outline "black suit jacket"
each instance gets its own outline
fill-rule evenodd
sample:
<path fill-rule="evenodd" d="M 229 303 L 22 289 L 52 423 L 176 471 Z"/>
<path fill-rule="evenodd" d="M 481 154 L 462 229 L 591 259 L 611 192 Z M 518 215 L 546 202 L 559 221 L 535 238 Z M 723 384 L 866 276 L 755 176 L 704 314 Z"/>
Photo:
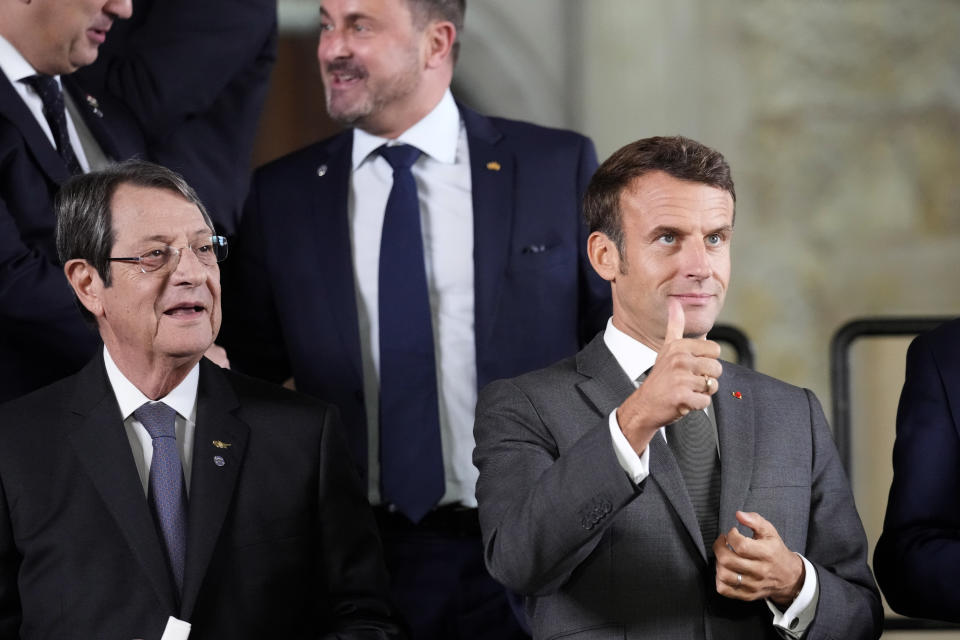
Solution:
<path fill-rule="evenodd" d="M 234 234 L 248 185 L 253 144 L 276 52 L 277 29 L 276 0 L 134 0 L 132 19 L 115 23 L 95 63 L 77 72 L 90 88 L 115 96 L 128 106 L 142 126 L 151 159 L 183 174 L 209 210 L 219 233 L 230 236 Z"/>
<path fill-rule="evenodd" d="M 193 623 L 191 638 L 388 638 L 397 633 L 384 597 L 386 580 L 375 526 L 360 483 L 347 460 L 336 411 L 324 403 L 220 369 L 205 360 L 201 364 L 188 517 L 187 558 L 182 598 L 179 604 L 166 567 L 163 544 L 152 519 L 102 357 L 97 357 L 79 373 L 0 408 L 0 638 L 159 638 L 170 614 Z"/>
<path fill-rule="evenodd" d="M 54 232 L 53 196 L 70 175 L 58 153 L 6 76 L 0 72 L 0 402 L 16 397 L 75 372 L 94 355 L 100 337 L 83 321 L 56 255 Z M 136 125 L 122 106 L 100 98 L 94 105 L 70 76 L 62 76 L 63 84 L 84 116 L 84 120 L 107 155 L 114 159 L 124 159 L 143 151 L 143 140 Z"/>
<path fill-rule="evenodd" d="M 891 607 L 904 615 L 960 622 L 960 320 L 954 320 L 914 339 L 907 353 L 905 379 L 899 402 L 893 458 L 893 476 L 882 534 L 875 549 L 874 564 L 878 581 Z"/>
<path fill-rule="evenodd" d="M 255 173 L 236 251 L 224 265 L 226 319 L 220 336 L 236 369 L 277 381 L 294 376 L 298 389 L 333 402 L 341 409 L 354 455 L 362 468 L 366 468 L 366 426 L 360 341 L 348 212 L 353 131 L 347 131 L 266 165 Z M 572 354 L 604 325 L 610 312 L 610 288 L 592 269 L 585 254 L 586 230 L 579 211 L 582 195 L 597 163 L 592 141 L 576 133 L 481 115 L 461 105 L 470 154 L 474 229 L 474 266 L 475 336 L 478 388 L 495 379 L 516 375 Z"/>

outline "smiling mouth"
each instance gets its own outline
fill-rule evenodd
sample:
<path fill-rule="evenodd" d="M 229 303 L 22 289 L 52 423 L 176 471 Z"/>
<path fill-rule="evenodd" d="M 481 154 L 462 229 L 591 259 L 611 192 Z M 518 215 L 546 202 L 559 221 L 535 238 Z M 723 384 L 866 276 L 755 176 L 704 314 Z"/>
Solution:
<path fill-rule="evenodd" d="M 197 314 L 202 313 L 207 309 L 201 305 L 184 305 L 165 310 L 164 315 L 175 317 L 191 317 Z"/>

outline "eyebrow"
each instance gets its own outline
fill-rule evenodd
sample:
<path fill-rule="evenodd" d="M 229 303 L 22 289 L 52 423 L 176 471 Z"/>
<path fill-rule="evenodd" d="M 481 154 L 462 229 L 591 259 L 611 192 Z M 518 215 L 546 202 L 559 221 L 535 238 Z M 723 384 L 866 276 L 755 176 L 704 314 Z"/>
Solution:
<path fill-rule="evenodd" d="M 162 242 L 168 245 L 172 236 L 169 234 L 157 234 L 150 236 L 141 238 L 139 242 L 153 241 Z M 213 231 L 207 227 L 187 234 L 189 238 L 196 239 L 200 237 L 212 236 L 215 235 Z"/>

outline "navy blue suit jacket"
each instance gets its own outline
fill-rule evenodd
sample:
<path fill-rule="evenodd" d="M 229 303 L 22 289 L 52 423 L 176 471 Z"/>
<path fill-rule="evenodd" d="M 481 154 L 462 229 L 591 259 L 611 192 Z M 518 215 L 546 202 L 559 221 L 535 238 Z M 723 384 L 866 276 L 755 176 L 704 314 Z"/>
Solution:
<path fill-rule="evenodd" d="M 112 95 L 123 101 L 137 118 L 146 137 L 151 159 L 184 175 L 209 210 L 219 233 L 230 236 L 234 233 L 247 189 L 253 144 L 275 57 L 277 33 L 276 0 L 133 0 L 133 18 L 115 23 L 100 51 L 97 62 L 77 72 L 89 88 Z"/>
<path fill-rule="evenodd" d="M 178 598 L 167 565 L 162 539 L 152 517 L 102 358 L 98 356 L 77 374 L 0 407 L 0 638 L 159 638 L 170 614 L 193 623 L 190 638 L 381 639 L 402 637 L 387 599 L 387 579 L 372 513 L 348 456 L 335 409 L 320 401 L 201 362 L 189 498 L 186 566 L 182 596 Z"/>
<path fill-rule="evenodd" d="M 339 405 L 356 460 L 364 473 L 366 465 L 366 424 L 359 330 L 347 207 L 351 170 L 352 132 L 347 131 L 262 167 L 254 174 L 239 238 L 239 250 L 225 262 L 225 320 L 221 337 L 234 367 L 276 381 L 293 376 L 298 389 Z M 475 281 L 475 335 L 478 388 L 491 381 L 541 367 L 573 353 L 603 327 L 610 313 L 609 285 L 595 274 L 585 255 L 586 231 L 580 213 L 581 198 L 597 162 L 592 142 L 579 134 L 481 115 L 460 106 L 468 138 L 472 179 Z"/>
<path fill-rule="evenodd" d="M 960 320 L 954 320 L 916 338 L 908 349 L 905 379 L 898 410 L 893 463 L 894 474 L 882 533 L 874 554 L 876 578 L 891 607 L 903 615 L 960 622 Z"/>
<path fill-rule="evenodd" d="M 90 359 L 100 341 L 96 333 L 83 321 L 56 255 L 54 232 L 53 196 L 70 175 L 66 166 L 30 111 L 5 75 L 0 72 L 0 401 L 13 398 L 77 371 Z M 100 98 L 94 107 L 70 76 L 62 76 L 63 84 L 84 116 L 84 120 L 108 157 L 122 159 L 138 154 L 143 150 L 143 141 L 138 128 L 122 106 Z"/>

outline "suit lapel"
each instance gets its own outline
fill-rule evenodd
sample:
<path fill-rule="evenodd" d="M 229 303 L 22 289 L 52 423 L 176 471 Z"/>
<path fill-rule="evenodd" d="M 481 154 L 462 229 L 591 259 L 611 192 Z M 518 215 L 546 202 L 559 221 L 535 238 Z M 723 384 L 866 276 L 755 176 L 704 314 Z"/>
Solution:
<path fill-rule="evenodd" d="M 734 365 L 724 362 L 724 373 L 718 380 L 718 389 L 713 401 L 717 420 L 721 465 L 721 492 L 719 522 L 720 531 L 725 532 L 737 525 L 735 511 L 742 508 L 745 503 L 754 466 L 754 456 L 756 421 L 754 401 L 742 375 Z"/>
<path fill-rule="evenodd" d="M 607 415 L 622 403 L 634 390 L 634 386 L 607 347 L 603 339 L 603 332 L 599 332 L 576 356 L 577 371 L 588 378 L 576 385 L 600 415 Z"/>
<path fill-rule="evenodd" d="M 607 415 L 624 401 L 635 388 L 606 346 L 601 332 L 577 355 L 578 371 L 590 378 L 577 385 L 601 415 Z M 695 512 L 686 490 L 680 471 L 672 452 L 659 432 L 652 439 L 650 445 L 650 479 L 657 484 L 677 514 L 695 544 L 702 539 Z M 706 563 L 706 552 L 702 544 L 697 544 L 701 556 Z"/>
<path fill-rule="evenodd" d="M 239 400 L 223 374 L 217 367 L 206 360 L 202 360 L 197 402 L 197 419 L 193 454 L 188 519 L 187 554 L 181 613 L 182 619 L 190 619 L 224 521 L 233 501 L 233 495 L 240 472 L 249 435 L 249 427 L 231 413 L 239 406 Z"/>
<path fill-rule="evenodd" d="M 310 218 L 302 221 L 300 228 L 315 230 L 316 273 L 324 276 L 313 279 L 319 291 L 316 300 L 328 301 L 323 311 L 332 314 L 335 329 L 346 350 L 355 356 L 349 359 L 353 367 L 353 375 L 362 380 L 361 354 L 348 208 L 351 172 L 352 130 L 347 130 L 332 139 L 316 159 L 316 166 L 306 167 L 316 184 L 310 208 L 305 212 Z"/>
<path fill-rule="evenodd" d="M 78 421 L 68 437 L 80 461 L 128 544 L 134 556 L 142 566 L 147 579 L 156 592 L 160 601 L 171 613 L 176 611 L 176 598 L 163 547 L 150 512 L 120 415 L 120 411 L 106 376 L 102 357 L 97 357 L 78 374 L 77 392 L 72 402 L 72 411 Z"/>
<path fill-rule="evenodd" d="M 509 265 L 511 232 L 513 227 L 516 170 L 514 154 L 499 144 L 503 136 L 494 126 L 491 120 L 459 104 L 467 135 L 471 169 L 471 184 L 474 228 L 475 331 L 478 359 L 493 331 L 504 273 Z"/>
<path fill-rule="evenodd" d="M 70 176 L 65 164 L 54 146 L 48 138 L 21 97 L 16 91 L 5 74 L 0 73 L 0 113 L 12 122 L 23 137 L 29 150 L 41 168 L 50 180 L 59 185 L 66 181 Z"/>
<path fill-rule="evenodd" d="M 77 109 L 81 114 L 85 123 L 103 152 L 110 159 L 116 160 L 127 156 L 120 149 L 115 138 L 104 122 L 104 115 L 99 102 L 90 94 L 84 91 L 71 76 L 60 76 L 65 91 L 69 92 Z"/>

